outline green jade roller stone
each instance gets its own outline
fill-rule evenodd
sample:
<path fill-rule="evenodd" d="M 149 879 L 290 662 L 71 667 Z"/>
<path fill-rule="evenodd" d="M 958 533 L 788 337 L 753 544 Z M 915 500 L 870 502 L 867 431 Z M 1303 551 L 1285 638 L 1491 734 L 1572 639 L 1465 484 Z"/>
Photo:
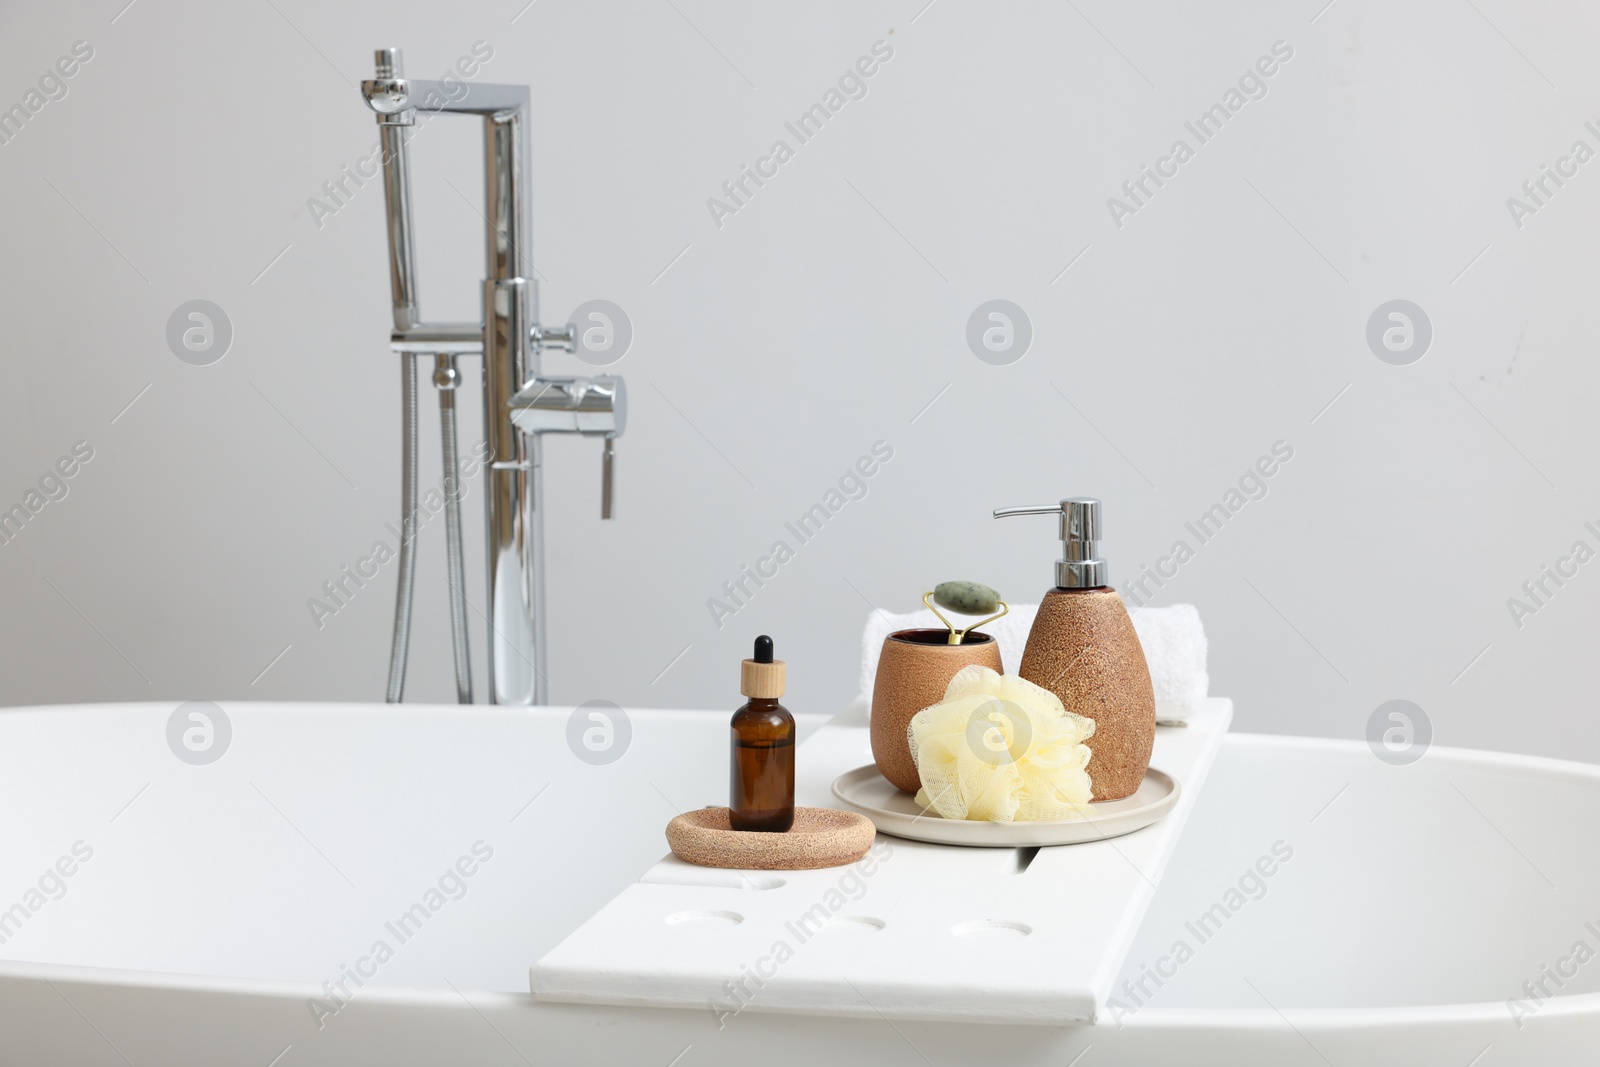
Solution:
<path fill-rule="evenodd" d="M 933 596 L 934 602 L 944 609 L 964 615 L 977 615 L 990 614 L 999 609 L 1000 597 L 997 591 L 980 583 L 965 581 L 950 581 L 937 584 Z"/>

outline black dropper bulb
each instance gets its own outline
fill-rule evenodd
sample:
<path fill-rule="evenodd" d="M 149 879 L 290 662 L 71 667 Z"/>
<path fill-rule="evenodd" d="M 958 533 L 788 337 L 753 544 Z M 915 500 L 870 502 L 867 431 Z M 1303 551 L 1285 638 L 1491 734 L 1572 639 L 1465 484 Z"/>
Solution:
<path fill-rule="evenodd" d="M 760 664 L 769 664 L 774 662 L 773 655 L 773 642 L 770 636 L 760 635 L 754 641 L 754 662 Z"/>

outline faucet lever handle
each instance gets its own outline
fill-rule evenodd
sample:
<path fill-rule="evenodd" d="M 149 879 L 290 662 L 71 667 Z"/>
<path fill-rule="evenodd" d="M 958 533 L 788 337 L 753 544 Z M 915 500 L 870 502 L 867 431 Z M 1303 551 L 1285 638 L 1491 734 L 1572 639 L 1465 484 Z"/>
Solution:
<path fill-rule="evenodd" d="M 613 502 L 614 492 L 615 434 L 607 433 L 603 440 L 602 464 L 601 505 L 601 520 L 609 520 L 614 518 Z"/>

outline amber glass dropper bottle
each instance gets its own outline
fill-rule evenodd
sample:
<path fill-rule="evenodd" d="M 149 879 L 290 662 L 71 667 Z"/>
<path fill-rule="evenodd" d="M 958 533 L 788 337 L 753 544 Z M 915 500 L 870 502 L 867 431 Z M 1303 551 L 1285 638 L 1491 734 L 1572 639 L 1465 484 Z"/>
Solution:
<path fill-rule="evenodd" d="M 794 717 L 777 701 L 784 693 L 785 663 L 773 660 L 773 640 L 764 634 L 755 639 L 753 658 L 741 661 L 741 693 L 750 699 L 731 718 L 730 802 L 730 824 L 735 831 L 787 832 L 794 822 Z"/>

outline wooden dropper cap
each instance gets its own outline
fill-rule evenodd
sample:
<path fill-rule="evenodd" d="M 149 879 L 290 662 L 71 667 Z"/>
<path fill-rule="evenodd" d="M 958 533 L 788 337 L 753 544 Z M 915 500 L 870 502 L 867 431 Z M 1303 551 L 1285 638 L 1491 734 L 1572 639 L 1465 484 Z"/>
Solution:
<path fill-rule="evenodd" d="M 773 660 L 773 641 L 768 635 L 762 635 L 755 638 L 754 657 L 743 660 L 741 666 L 741 694 L 747 697 L 773 699 L 784 696 L 786 663 Z"/>

